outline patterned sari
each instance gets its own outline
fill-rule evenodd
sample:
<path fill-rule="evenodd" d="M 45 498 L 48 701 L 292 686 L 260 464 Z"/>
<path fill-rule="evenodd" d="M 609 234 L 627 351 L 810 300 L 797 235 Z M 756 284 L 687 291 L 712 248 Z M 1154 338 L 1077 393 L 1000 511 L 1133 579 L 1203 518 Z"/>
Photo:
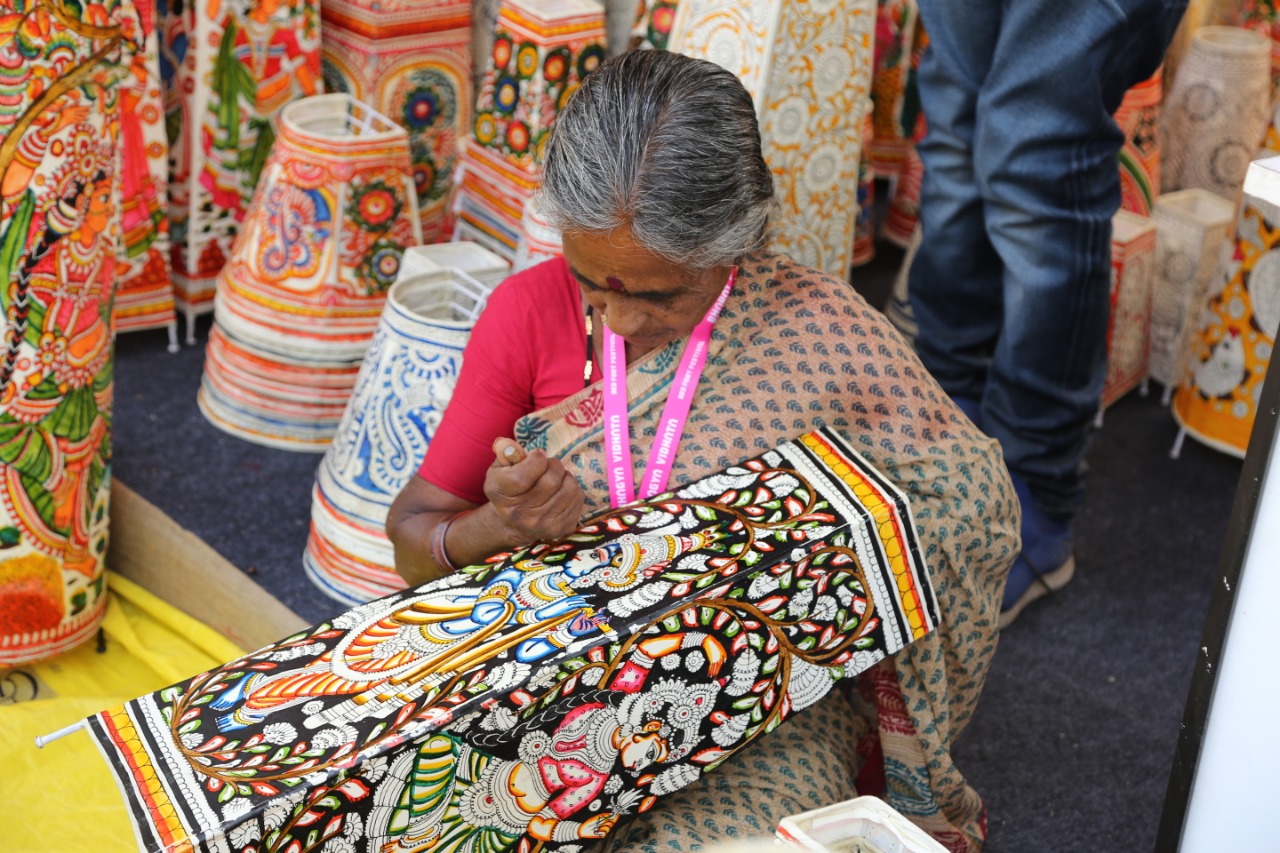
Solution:
<path fill-rule="evenodd" d="M 856 679 L 852 689 L 833 695 L 613 835 L 604 845 L 613 852 L 686 850 L 726 837 L 770 835 L 779 817 L 861 794 L 879 795 L 953 851 L 980 851 L 987 830 L 984 805 L 953 763 L 950 748 L 972 716 L 996 646 L 999 606 L 1006 574 L 1018 550 L 1019 508 L 996 442 L 982 435 L 950 401 L 882 316 L 869 307 L 849 286 L 777 255 L 758 255 L 747 258 L 718 324 L 675 464 L 672 484 L 729 466 L 822 424 L 839 429 L 866 458 L 908 494 L 937 594 L 943 628 Z M 585 487 L 589 510 L 603 508 L 608 492 L 603 461 L 602 386 L 598 383 L 556 405 L 534 413 L 516 423 L 516 440 L 560 458 Z M 635 362 L 627 373 L 636 483 L 640 480 L 684 343 L 681 339 Z"/>

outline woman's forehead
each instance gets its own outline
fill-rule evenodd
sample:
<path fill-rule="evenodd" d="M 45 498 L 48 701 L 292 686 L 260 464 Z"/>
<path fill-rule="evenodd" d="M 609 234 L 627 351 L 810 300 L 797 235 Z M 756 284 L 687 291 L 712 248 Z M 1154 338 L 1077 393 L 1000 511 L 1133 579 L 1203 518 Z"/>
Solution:
<path fill-rule="evenodd" d="M 698 281 L 696 274 L 648 250 L 636 242 L 627 229 L 619 228 L 612 232 L 601 234 L 565 234 L 563 240 L 564 255 L 575 277 L 600 290 L 621 290 L 631 294 L 662 292 L 677 292 Z"/>

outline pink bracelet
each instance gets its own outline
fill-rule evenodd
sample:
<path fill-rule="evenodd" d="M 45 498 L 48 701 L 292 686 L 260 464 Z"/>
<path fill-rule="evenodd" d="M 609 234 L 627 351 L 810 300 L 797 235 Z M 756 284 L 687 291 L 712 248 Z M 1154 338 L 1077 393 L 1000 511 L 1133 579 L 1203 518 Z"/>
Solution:
<path fill-rule="evenodd" d="M 432 555 L 437 564 L 448 572 L 453 573 L 459 570 L 448 557 L 445 545 L 445 540 L 449 527 L 461 516 L 466 513 L 465 509 L 449 517 L 438 525 L 433 534 L 431 546 Z"/>

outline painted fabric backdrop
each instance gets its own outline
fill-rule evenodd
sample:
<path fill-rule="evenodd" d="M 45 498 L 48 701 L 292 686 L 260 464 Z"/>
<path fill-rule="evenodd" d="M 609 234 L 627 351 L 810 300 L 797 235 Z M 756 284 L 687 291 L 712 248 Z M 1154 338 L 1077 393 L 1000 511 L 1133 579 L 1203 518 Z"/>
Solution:
<path fill-rule="evenodd" d="M 760 118 L 763 152 L 774 176 L 776 194 L 781 210 L 773 222 L 774 234 L 772 248 L 810 267 L 847 279 L 858 217 L 858 167 L 863 141 L 863 118 L 869 108 L 875 6 L 872 0 L 772 0 L 746 6 L 726 0 L 681 0 L 669 44 L 673 51 L 708 59 L 735 73 L 754 98 Z"/>
<path fill-rule="evenodd" d="M 820 430 L 647 502 L 603 512 L 565 540 L 540 545 L 366 605 L 200 676 L 90 718 L 91 729 L 120 781 L 146 849 L 379 851 L 392 849 L 574 851 L 695 780 L 828 693 L 835 682 L 864 670 L 936 628 L 936 608 L 906 499 L 835 434 Z"/>
<path fill-rule="evenodd" d="M 328 92 L 345 92 L 392 118 L 408 131 L 423 240 L 430 243 L 446 240 L 453 229 L 447 203 L 460 141 L 470 129 L 472 100 L 471 7 L 469 0 L 442 2 L 371 2 L 367 0 L 328 0 L 322 3 L 324 78 Z"/>
<path fill-rule="evenodd" d="M 319 0 L 228 0 L 206 3 L 160 0 L 162 68 L 167 86 L 165 122 L 170 145 L 170 198 L 172 275 L 178 307 L 188 316 L 188 339 L 192 342 L 190 321 L 194 315 L 212 310 L 216 278 L 227 259 L 275 137 L 270 121 L 290 100 L 321 92 Z"/>
<path fill-rule="evenodd" d="M 111 300 L 120 234 L 120 189 L 121 83 L 140 44 L 141 26 L 131 4 L 117 0 L 72 7 L 55 0 L 3 0 L 0 4 L 0 212 L 0 306 L 4 312 L 4 351 L 0 359 L 0 638 L 0 666 L 60 653 L 93 633 L 103 612 L 112 394 Z"/>

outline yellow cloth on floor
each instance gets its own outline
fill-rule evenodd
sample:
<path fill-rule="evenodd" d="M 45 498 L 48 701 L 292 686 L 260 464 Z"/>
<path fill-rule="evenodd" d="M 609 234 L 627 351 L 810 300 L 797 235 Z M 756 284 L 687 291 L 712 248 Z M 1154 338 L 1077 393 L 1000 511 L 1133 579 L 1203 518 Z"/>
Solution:
<path fill-rule="evenodd" d="M 0 671 L 0 810 L 7 816 L 0 823 L 0 851 L 11 853 L 113 853 L 138 849 L 120 790 L 88 733 L 76 732 L 37 750 L 34 736 L 50 733 L 104 709 L 183 680 L 241 655 L 243 651 L 221 635 L 119 575 L 108 573 L 109 600 L 103 623 L 107 650 L 99 655 L 95 640 L 47 661 Z"/>

